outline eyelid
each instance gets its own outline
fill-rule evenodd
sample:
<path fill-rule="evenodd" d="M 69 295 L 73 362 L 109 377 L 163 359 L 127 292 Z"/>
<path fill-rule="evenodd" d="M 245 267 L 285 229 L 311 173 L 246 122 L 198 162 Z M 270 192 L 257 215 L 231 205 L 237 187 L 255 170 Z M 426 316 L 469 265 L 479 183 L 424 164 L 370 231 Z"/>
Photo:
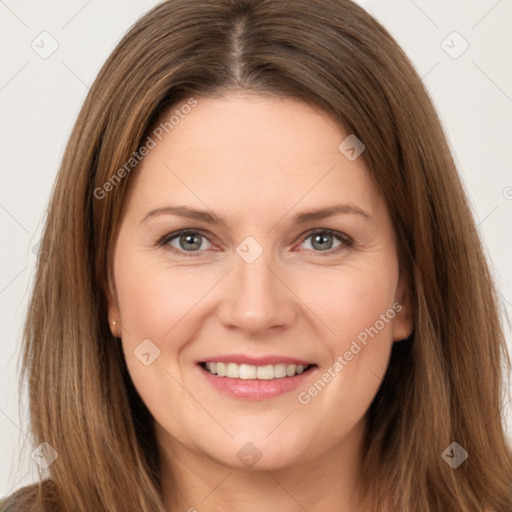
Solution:
<path fill-rule="evenodd" d="M 352 247 L 355 241 L 347 234 L 339 231 L 327 228 L 312 228 L 299 236 L 298 240 L 302 243 L 314 234 L 326 233 L 338 239 L 341 243 L 340 247 L 323 251 L 315 251 L 309 250 L 305 251 L 302 249 L 298 252 L 312 252 L 319 255 L 324 256 L 332 255 L 337 253 L 344 249 Z M 158 246 L 167 247 L 174 253 L 181 256 L 192 257 L 199 255 L 205 251 L 183 251 L 169 245 L 169 242 L 180 236 L 187 234 L 199 234 L 213 244 L 213 243 L 210 239 L 210 234 L 199 228 L 188 228 L 176 231 L 163 236 L 157 243 Z"/>
<path fill-rule="evenodd" d="M 323 251 L 315 251 L 307 250 L 317 255 L 326 256 L 336 254 L 342 250 L 352 247 L 354 244 L 354 240 L 350 236 L 345 233 L 333 229 L 325 228 L 314 228 L 300 235 L 299 239 L 302 243 L 313 235 L 318 234 L 326 233 L 336 238 L 341 242 L 340 246 L 336 248 Z"/>
<path fill-rule="evenodd" d="M 157 242 L 157 246 L 160 246 L 165 248 L 167 247 L 176 254 L 188 256 L 194 256 L 205 251 L 183 251 L 169 245 L 168 244 L 173 240 L 183 235 L 190 234 L 200 234 L 203 238 L 207 239 L 209 243 L 214 244 L 210 239 L 210 235 L 201 229 L 197 228 L 186 228 L 165 235 Z"/>

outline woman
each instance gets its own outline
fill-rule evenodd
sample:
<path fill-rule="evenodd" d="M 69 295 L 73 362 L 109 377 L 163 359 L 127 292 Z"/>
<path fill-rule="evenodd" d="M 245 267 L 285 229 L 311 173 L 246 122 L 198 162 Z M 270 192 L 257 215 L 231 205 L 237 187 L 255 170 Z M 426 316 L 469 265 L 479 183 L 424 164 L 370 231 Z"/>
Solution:
<path fill-rule="evenodd" d="M 40 483 L 20 490 L 6 500 L 2 510 L 158 511 L 191 510 L 482 511 L 511 511 L 512 460 L 500 414 L 504 362 L 508 364 L 496 293 L 472 216 L 437 116 L 418 75 L 392 37 L 362 9 L 348 0 L 212 0 L 201 2 L 170 0 L 159 5 L 136 23 L 110 56 L 90 91 L 69 141 L 52 197 L 25 331 L 24 372 L 28 377 L 35 460 L 51 474 Z"/>

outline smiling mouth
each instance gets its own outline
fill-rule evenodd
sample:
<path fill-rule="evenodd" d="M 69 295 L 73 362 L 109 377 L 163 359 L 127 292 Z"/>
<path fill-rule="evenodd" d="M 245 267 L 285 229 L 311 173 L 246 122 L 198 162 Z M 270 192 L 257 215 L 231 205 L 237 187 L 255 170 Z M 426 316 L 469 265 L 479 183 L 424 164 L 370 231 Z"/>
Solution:
<path fill-rule="evenodd" d="M 219 362 L 201 362 L 200 365 L 205 371 L 217 376 L 232 379 L 248 380 L 252 379 L 261 380 L 268 380 L 279 379 L 296 376 L 311 370 L 316 364 L 303 365 L 285 364 L 281 364 L 257 366 L 246 364 L 239 364 L 231 362 L 227 363 Z"/>

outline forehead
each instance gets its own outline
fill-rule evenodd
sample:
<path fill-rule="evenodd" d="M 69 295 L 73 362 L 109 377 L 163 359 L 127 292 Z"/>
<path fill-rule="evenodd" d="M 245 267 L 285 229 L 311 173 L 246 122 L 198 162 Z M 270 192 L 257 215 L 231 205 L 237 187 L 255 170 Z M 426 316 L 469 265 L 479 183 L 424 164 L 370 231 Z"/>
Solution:
<path fill-rule="evenodd" d="M 239 92 L 216 98 L 204 97 L 195 98 L 196 106 L 186 110 L 187 100 L 175 105 L 162 114 L 157 122 L 157 127 L 163 128 L 164 145 L 178 138 L 181 150 L 189 152 L 188 160 L 204 157 L 203 152 L 197 153 L 190 150 L 205 150 L 216 153 L 223 152 L 223 158 L 228 160 L 232 154 L 239 160 L 242 152 L 252 158 L 262 159 L 269 158 L 285 158 L 286 154 L 299 152 L 303 153 L 319 151 L 335 154 L 343 133 L 333 118 L 319 108 L 305 103 L 293 98 L 271 98 L 248 93 Z"/>
<path fill-rule="evenodd" d="M 378 202 L 378 194 L 361 157 L 351 162 L 338 148 L 347 135 L 333 118 L 320 109 L 292 98 L 271 98 L 239 93 L 217 98 L 195 96 L 193 108 L 185 108 L 192 103 L 186 99 L 170 108 L 161 115 L 150 135 L 155 144 L 130 178 L 131 197 L 141 203 L 153 203 L 176 197 L 199 205 L 198 199 L 227 208 L 226 201 L 238 208 L 248 209 L 269 206 L 290 207 L 299 200 L 304 207 L 317 205 L 319 201 L 358 199 L 365 202 L 368 210 L 372 210 L 372 203 Z"/>

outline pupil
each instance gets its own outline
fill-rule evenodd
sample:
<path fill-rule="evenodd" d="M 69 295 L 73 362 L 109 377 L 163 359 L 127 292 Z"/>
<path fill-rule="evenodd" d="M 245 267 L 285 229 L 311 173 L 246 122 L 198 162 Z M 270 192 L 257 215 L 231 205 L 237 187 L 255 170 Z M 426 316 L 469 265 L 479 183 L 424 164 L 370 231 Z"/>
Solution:
<path fill-rule="evenodd" d="M 189 247 L 187 248 L 197 249 L 200 247 L 201 243 L 200 241 L 194 243 L 194 239 L 197 240 L 198 238 L 197 236 L 189 234 L 185 234 L 187 235 L 182 235 L 180 241 L 182 243 L 182 247 L 186 244 L 190 243 L 194 246 L 193 247 Z"/>
<path fill-rule="evenodd" d="M 321 244 L 323 243 L 324 245 L 320 245 L 320 246 L 316 248 L 324 249 L 327 248 L 327 249 L 331 248 L 332 244 L 332 240 L 330 240 L 331 244 L 327 243 L 328 247 L 327 247 L 324 242 L 329 242 L 330 236 L 329 234 L 318 234 L 314 236 L 313 241 L 313 247 L 318 240 Z"/>

